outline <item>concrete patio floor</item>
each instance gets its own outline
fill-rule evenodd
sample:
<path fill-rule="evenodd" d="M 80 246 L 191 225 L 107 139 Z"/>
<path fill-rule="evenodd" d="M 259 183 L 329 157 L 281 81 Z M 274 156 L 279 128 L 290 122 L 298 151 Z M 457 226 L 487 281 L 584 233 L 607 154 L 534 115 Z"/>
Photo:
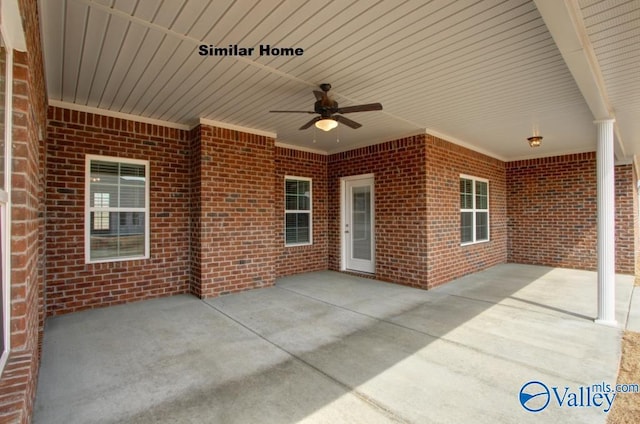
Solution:
<path fill-rule="evenodd" d="M 427 291 L 326 271 L 283 278 L 273 287 L 203 301 L 187 295 L 164 298 L 67 315 L 47 320 L 34 416 L 34 424 L 79 423 L 371 423 L 396 422 L 427 423 L 473 422 L 478 423 L 606 423 L 605 403 L 600 407 L 569 407 L 566 396 L 562 407 L 553 400 L 539 413 L 527 412 L 518 401 L 522 385 L 533 380 L 558 388 L 560 394 L 578 392 L 580 386 L 616 382 L 622 329 L 593 324 L 596 311 L 596 274 L 591 272 L 511 264 L 503 264 Z M 618 275 L 617 280 L 617 318 L 622 328 L 627 322 L 634 277 Z"/>

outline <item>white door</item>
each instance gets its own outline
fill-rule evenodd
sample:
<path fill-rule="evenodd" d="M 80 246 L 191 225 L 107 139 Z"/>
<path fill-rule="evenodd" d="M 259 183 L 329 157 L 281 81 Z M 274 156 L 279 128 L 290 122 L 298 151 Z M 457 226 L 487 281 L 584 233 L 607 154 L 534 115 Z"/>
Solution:
<path fill-rule="evenodd" d="M 369 273 L 375 273 L 374 203 L 374 179 L 372 175 L 360 177 L 352 177 L 343 179 L 343 191 L 344 195 L 343 202 L 343 246 L 344 268 L 350 270 Z"/>

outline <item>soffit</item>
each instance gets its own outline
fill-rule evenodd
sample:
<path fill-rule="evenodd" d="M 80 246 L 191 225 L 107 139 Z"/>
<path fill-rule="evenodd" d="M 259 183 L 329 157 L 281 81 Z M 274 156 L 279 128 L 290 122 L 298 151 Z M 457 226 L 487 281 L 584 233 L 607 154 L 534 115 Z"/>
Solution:
<path fill-rule="evenodd" d="M 50 0 L 40 2 L 48 93 L 50 100 L 194 126 L 201 118 L 276 133 L 278 142 L 330 153 L 417 133 L 430 132 L 505 160 L 595 150 L 594 118 L 532 0 L 387 1 L 209 0 L 158 1 L 154 0 Z M 615 8 L 613 4 L 584 4 L 585 20 L 604 71 L 614 104 L 626 105 L 617 117 L 623 136 L 637 139 L 640 129 L 632 119 L 640 94 L 637 84 L 625 87 L 635 76 L 628 63 L 614 71 L 616 60 L 608 51 L 628 43 L 624 36 L 600 38 L 597 21 Z M 269 109 L 312 110 L 314 99 L 311 91 L 324 82 L 332 83 L 335 99 L 343 106 L 381 101 L 385 110 L 346 115 L 364 125 L 355 131 L 342 125 L 328 133 L 313 129 L 297 130 L 313 115 L 268 113 Z M 198 55 L 198 45 L 256 47 L 262 45 L 304 48 L 304 55 L 295 57 L 258 56 L 214 57 Z M 525 139 L 537 131 L 544 136 L 543 147 L 532 151 Z M 631 22 L 627 34 L 636 32 L 639 24 Z"/>
<path fill-rule="evenodd" d="M 603 0 L 605 1 L 580 0 L 579 4 L 586 31 L 598 61 L 609 101 L 611 104 L 618 129 L 625 146 L 625 154 L 630 155 L 640 155 L 640 7 L 640 1 Z"/>

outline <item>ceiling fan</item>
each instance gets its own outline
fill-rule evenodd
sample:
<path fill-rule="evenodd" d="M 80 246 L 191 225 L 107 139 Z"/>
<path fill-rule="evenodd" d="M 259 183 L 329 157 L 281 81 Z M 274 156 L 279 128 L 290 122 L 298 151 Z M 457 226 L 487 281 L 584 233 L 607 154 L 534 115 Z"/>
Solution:
<path fill-rule="evenodd" d="M 298 113 L 319 114 L 320 116 L 315 117 L 298 129 L 303 130 L 314 124 L 316 127 L 325 131 L 329 131 L 337 126 L 339 122 L 351 128 L 356 129 L 362 126 L 362 125 L 341 115 L 347 113 L 371 111 L 382 110 L 382 105 L 379 103 L 374 103 L 343 107 L 339 107 L 338 103 L 330 97 L 328 93 L 332 86 L 328 83 L 324 83 L 319 86 L 322 91 L 313 90 L 316 100 L 313 111 L 272 110 L 269 112 L 278 113 Z"/>

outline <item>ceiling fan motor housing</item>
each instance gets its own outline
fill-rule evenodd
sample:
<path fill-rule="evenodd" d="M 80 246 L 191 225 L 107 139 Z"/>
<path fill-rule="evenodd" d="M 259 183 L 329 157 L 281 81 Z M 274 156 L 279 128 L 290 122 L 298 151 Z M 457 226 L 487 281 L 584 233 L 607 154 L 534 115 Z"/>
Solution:
<path fill-rule="evenodd" d="M 333 102 L 332 101 L 330 106 L 325 105 L 322 101 L 316 101 L 314 105 L 314 111 L 319 114 L 324 118 L 326 119 L 330 117 L 334 113 L 335 113 L 338 108 L 338 103 L 334 101 Z"/>

